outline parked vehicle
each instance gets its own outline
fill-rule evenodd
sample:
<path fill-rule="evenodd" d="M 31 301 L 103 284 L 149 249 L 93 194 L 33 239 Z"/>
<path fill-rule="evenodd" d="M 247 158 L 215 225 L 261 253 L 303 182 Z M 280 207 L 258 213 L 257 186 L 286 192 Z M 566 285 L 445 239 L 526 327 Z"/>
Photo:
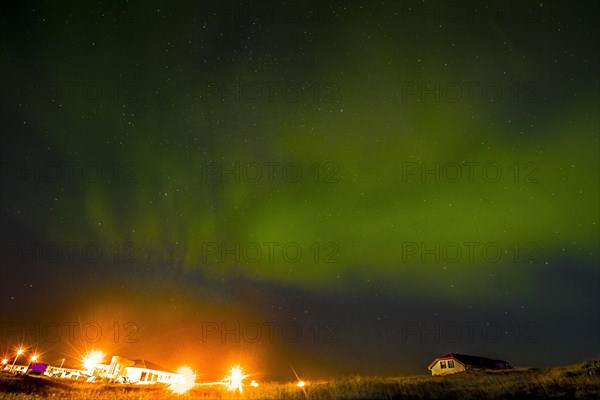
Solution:
<path fill-rule="evenodd" d="M 27 375 L 37 375 L 41 376 L 42 375 L 46 372 L 48 365 L 43 363 L 30 363 L 25 373 Z"/>

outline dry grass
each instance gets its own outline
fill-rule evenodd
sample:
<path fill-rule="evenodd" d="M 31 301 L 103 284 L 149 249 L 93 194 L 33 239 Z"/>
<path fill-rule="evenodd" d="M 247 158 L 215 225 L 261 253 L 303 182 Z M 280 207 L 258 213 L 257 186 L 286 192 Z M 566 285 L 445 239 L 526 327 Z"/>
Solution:
<path fill-rule="evenodd" d="M 314 383 L 302 389 L 292 384 L 272 383 L 262 383 L 259 388 L 246 387 L 243 394 L 228 392 L 221 388 L 199 386 L 184 395 L 172 394 L 164 385 L 151 387 L 73 383 L 42 378 L 26 377 L 22 378 L 0 377 L 0 399 L 15 400 L 54 399 L 106 400 L 235 399 L 327 399 L 514 399 L 556 399 L 560 398 L 579 399 L 600 398 L 600 359 L 578 365 L 545 369 L 518 369 L 506 371 L 485 371 L 458 374 L 444 377 L 418 376 L 391 378 L 355 376 L 318 384 Z"/>

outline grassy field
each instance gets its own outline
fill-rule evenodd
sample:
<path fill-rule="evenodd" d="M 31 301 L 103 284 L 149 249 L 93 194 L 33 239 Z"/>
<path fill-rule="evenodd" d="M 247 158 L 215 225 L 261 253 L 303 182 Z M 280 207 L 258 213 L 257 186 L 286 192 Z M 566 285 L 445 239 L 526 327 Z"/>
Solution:
<path fill-rule="evenodd" d="M 52 399 L 110 400 L 215 399 L 431 399 L 556 399 L 560 398 L 579 399 L 600 399 L 600 359 L 577 365 L 544 369 L 519 369 L 504 371 L 484 371 L 457 374 L 443 377 L 417 376 L 391 378 L 354 376 L 323 383 L 312 383 L 300 389 L 293 384 L 273 383 L 263 383 L 257 388 L 247 386 L 242 394 L 229 392 L 222 388 L 199 386 L 182 395 L 173 394 L 166 386 L 152 386 L 88 384 L 32 377 L 14 377 L 4 376 L 0 378 L 0 399 L 15 400 Z"/>

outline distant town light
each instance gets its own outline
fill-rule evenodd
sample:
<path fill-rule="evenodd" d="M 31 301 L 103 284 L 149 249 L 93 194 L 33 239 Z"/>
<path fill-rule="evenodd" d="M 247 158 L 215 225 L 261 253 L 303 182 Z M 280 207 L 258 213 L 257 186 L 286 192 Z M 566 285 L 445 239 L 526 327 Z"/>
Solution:
<path fill-rule="evenodd" d="M 196 375 L 190 367 L 182 366 L 177 369 L 177 380 L 170 385 L 170 390 L 177 394 L 184 394 L 195 386 Z"/>
<path fill-rule="evenodd" d="M 306 382 L 304 381 L 299 381 L 296 386 L 301 388 L 305 386 L 306 384 Z"/>
<path fill-rule="evenodd" d="M 13 369 L 17 360 L 18 356 L 24 353 L 24 351 L 21 347 L 20 349 L 18 349 L 16 356 L 11 366 L 11 370 Z"/>
<path fill-rule="evenodd" d="M 244 374 L 240 366 L 232 366 L 230 370 L 230 375 L 223 379 L 223 381 L 227 387 L 228 391 L 233 391 L 238 390 L 241 394 L 243 391 L 243 381 L 248 375 Z"/>
<path fill-rule="evenodd" d="M 250 384 L 251 387 L 257 387 L 260 385 L 254 380 L 252 380 Z"/>
<path fill-rule="evenodd" d="M 101 364 L 105 356 L 104 352 L 100 350 L 93 350 L 87 354 L 83 359 L 83 366 L 87 371 L 91 372 L 95 369 L 98 364 Z"/>

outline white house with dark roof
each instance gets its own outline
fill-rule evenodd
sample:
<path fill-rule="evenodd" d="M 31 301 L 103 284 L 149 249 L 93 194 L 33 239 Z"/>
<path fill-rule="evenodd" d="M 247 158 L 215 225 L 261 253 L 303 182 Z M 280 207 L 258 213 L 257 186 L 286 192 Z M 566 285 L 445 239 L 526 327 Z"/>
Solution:
<path fill-rule="evenodd" d="M 432 361 L 428 367 L 432 374 L 433 375 L 441 375 L 452 374 L 477 369 L 510 369 L 512 368 L 508 362 L 501 360 L 497 360 L 485 357 L 475 356 L 456 353 L 450 353 Z"/>
<path fill-rule="evenodd" d="M 143 359 L 135 360 L 131 360 L 118 356 L 113 356 L 109 366 L 107 376 L 112 379 L 119 380 L 125 380 L 130 383 L 141 384 L 150 384 L 161 383 L 168 384 L 176 382 L 180 379 L 179 374 L 162 367 Z"/>

